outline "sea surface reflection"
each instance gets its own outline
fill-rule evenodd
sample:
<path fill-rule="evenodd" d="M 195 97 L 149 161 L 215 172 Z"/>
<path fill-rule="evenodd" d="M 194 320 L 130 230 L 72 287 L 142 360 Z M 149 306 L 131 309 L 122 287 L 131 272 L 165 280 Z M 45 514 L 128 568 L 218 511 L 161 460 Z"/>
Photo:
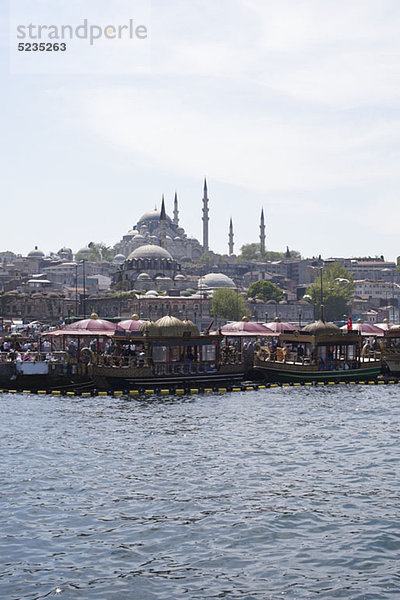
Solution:
<path fill-rule="evenodd" d="M 63 398 L 1 394 L 1 416 L 1 547 L 0 598 L 7 600 L 31 600 L 39 598 L 129 600 L 205 599 L 220 598 L 235 599 L 320 598 L 383 599 L 400 597 L 399 558 L 400 547 L 399 394 L 397 386 L 350 386 L 327 388 L 280 388 L 239 393 L 139 399 L 113 398 Z"/>

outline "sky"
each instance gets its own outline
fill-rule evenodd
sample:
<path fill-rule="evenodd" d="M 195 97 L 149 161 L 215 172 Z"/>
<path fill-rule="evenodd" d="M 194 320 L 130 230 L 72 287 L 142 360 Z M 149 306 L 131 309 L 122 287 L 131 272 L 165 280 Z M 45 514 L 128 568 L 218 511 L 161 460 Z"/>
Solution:
<path fill-rule="evenodd" d="M 147 211 L 159 206 L 165 193 L 167 213 L 172 214 L 174 192 L 178 194 L 181 224 L 189 235 L 202 240 L 201 203 L 204 176 L 208 182 L 210 218 L 210 249 L 227 254 L 229 221 L 232 216 L 236 254 L 244 243 L 259 242 L 259 218 L 264 208 L 268 250 L 296 249 L 304 256 L 381 256 L 393 260 L 399 255 L 400 203 L 400 3 L 396 0 L 172 0 L 142 0 L 148 33 L 146 46 L 126 40 L 102 41 L 89 47 L 70 43 L 71 53 L 52 57 L 51 69 L 31 68 L 37 57 L 16 52 L 15 13 L 22 0 L 1 3 L 0 172 L 2 185 L 0 249 L 25 254 L 36 245 L 46 253 L 67 246 L 76 251 L 92 240 L 113 246 Z M 137 0 L 87 0 L 83 2 L 56 0 L 38 0 L 26 12 L 26 19 L 44 20 L 48 11 L 52 21 L 66 22 L 72 6 L 76 19 L 121 21 Z"/>

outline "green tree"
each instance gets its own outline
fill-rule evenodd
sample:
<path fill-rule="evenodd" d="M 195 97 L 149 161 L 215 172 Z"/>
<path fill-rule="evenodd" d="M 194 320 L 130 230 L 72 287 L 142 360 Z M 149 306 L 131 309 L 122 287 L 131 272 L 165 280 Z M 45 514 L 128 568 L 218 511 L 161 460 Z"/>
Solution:
<path fill-rule="evenodd" d="M 230 320 L 239 320 L 244 316 L 248 314 L 246 303 L 242 296 L 235 290 L 228 288 L 222 288 L 214 291 L 211 304 L 210 314 L 215 317 Z"/>
<path fill-rule="evenodd" d="M 245 260 L 259 260 L 257 261 L 265 260 L 269 261 L 276 260 L 281 260 L 287 258 L 286 252 L 281 252 L 268 250 L 262 256 L 259 243 L 249 243 L 251 244 L 246 244 L 241 247 L 241 253 L 238 259 Z M 290 258 L 301 258 L 301 253 L 295 250 L 289 250 Z"/>
<path fill-rule="evenodd" d="M 262 280 L 258 280 L 260 281 L 253 282 L 250 286 L 247 293 L 248 297 L 260 299 L 264 301 L 273 300 L 277 302 L 283 299 L 284 296 L 282 290 L 276 285 L 268 281 Z"/>
<path fill-rule="evenodd" d="M 342 320 L 344 315 L 348 313 L 350 303 L 354 296 L 355 285 L 353 277 L 349 271 L 337 263 L 333 263 L 322 270 L 322 297 L 321 294 L 321 277 L 320 273 L 306 291 L 306 295 L 310 296 L 315 308 L 315 314 L 319 317 L 321 304 L 324 304 L 324 318 L 327 320 Z"/>
<path fill-rule="evenodd" d="M 245 260 L 261 260 L 261 256 L 260 245 L 259 243 L 249 243 L 251 244 L 246 244 L 242 246 L 240 252 L 241 252 L 240 257 L 244 259 Z"/>

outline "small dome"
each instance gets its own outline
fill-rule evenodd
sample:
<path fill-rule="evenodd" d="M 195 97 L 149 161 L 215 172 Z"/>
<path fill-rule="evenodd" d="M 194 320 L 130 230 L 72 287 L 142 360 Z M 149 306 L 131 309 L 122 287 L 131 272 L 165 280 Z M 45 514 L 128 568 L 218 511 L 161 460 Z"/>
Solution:
<path fill-rule="evenodd" d="M 175 236 L 174 239 L 175 242 L 180 242 L 181 240 L 182 239 L 178 236 Z"/>
<path fill-rule="evenodd" d="M 149 274 L 144 272 L 138 275 L 137 280 L 151 280 L 151 278 Z"/>
<path fill-rule="evenodd" d="M 154 297 L 158 296 L 158 294 L 156 290 L 150 290 L 145 293 L 145 296 L 150 297 Z"/>
<path fill-rule="evenodd" d="M 164 281 L 165 282 L 172 282 L 172 278 L 167 276 L 157 275 L 159 276 L 156 276 L 155 280 L 160 282 Z"/>
<path fill-rule="evenodd" d="M 183 336 L 184 332 L 188 330 L 184 322 L 177 318 L 169 315 L 167 315 L 157 320 L 155 324 L 160 328 L 161 336 L 166 337 L 174 337 Z"/>
<path fill-rule="evenodd" d="M 144 245 L 134 250 L 129 256 L 129 260 L 138 259 L 162 259 L 173 260 L 172 256 L 168 251 L 161 247 L 156 245 Z"/>
<path fill-rule="evenodd" d="M 83 254 L 87 255 L 91 253 L 91 249 L 87 246 L 86 247 L 82 247 L 82 248 L 78 250 L 77 254 Z"/>
<path fill-rule="evenodd" d="M 182 281 L 186 280 L 186 279 L 185 275 L 181 274 L 179 274 L 175 276 L 175 281 Z"/>
<path fill-rule="evenodd" d="M 112 262 L 115 264 L 122 264 L 124 261 L 125 263 L 126 257 L 122 254 L 118 254 L 116 255 L 115 255 Z"/>
<path fill-rule="evenodd" d="M 317 335 L 336 334 L 341 333 L 340 328 L 333 323 L 319 320 L 310 324 L 309 324 L 302 329 L 302 331 L 306 332 L 312 335 Z"/>
<path fill-rule="evenodd" d="M 185 331 L 190 333 L 192 336 L 196 336 L 200 335 L 200 333 L 198 327 L 191 320 L 185 319 L 183 322 L 185 326 Z"/>
<path fill-rule="evenodd" d="M 31 258 L 41 258 L 45 256 L 44 252 L 40 251 L 36 245 L 35 248 L 29 252 L 27 256 Z"/>
<path fill-rule="evenodd" d="M 146 321 L 140 326 L 140 330 L 143 335 L 154 336 L 159 336 L 160 334 L 160 330 L 158 326 L 152 321 Z"/>
<path fill-rule="evenodd" d="M 226 287 L 231 288 L 236 288 L 234 281 L 229 277 L 221 273 L 209 273 L 199 279 L 198 283 L 198 287 L 201 288 L 205 286 L 209 288 L 222 288 Z"/>
<path fill-rule="evenodd" d="M 159 222 L 161 214 L 159 210 L 155 209 L 152 211 L 150 211 L 146 213 L 139 219 L 138 224 L 143 224 L 147 221 L 148 222 Z M 167 214 L 166 217 L 167 221 L 171 221 L 170 217 Z"/>

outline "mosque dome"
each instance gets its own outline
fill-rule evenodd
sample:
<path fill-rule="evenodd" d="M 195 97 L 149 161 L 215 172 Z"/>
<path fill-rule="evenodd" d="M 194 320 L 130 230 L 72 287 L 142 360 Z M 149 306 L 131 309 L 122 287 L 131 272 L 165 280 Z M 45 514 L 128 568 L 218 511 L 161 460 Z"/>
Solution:
<path fill-rule="evenodd" d="M 158 292 L 155 290 L 150 290 L 145 293 L 146 298 L 147 297 L 156 297 L 158 296 Z"/>
<path fill-rule="evenodd" d="M 45 255 L 36 245 L 35 248 L 29 252 L 27 256 L 31 258 L 43 258 Z"/>
<path fill-rule="evenodd" d="M 198 288 L 207 287 L 212 289 L 215 288 L 236 288 L 234 281 L 229 277 L 221 273 L 210 273 L 200 278 L 198 282 Z"/>
<path fill-rule="evenodd" d="M 172 256 L 168 251 L 161 247 L 156 245 L 145 245 L 139 247 L 132 252 L 129 256 L 129 260 L 146 259 L 162 259 L 173 260 Z"/>
<path fill-rule="evenodd" d="M 178 236 L 175 236 L 174 239 L 175 242 L 180 242 L 181 240 L 182 239 Z"/>
<path fill-rule="evenodd" d="M 115 264 L 121 264 L 125 262 L 126 258 L 123 254 L 119 254 L 115 255 L 112 262 Z"/>
<path fill-rule="evenodd" d="M 88 255 L 91 253 L 91 249 L 87 246 L 85 246 L 78 250 L 77 254 L 81 254 Z"/>
<path fill-rule="evenodd" d="M 146 239 L 142 234 L 138 233 L 134 236 L 134 241 L 135 243 L 140 242 L 146 242 Z"/>
<path fill-rule="evenodd" d="M 152 211 L 147 212 L 138 220 L 138 225 L 143 223 L 143 225 L 146 221 L 150 221 L 152 222 L 157 221 L 157 223 L 160 219 L 161 214 L 159 210 L 155 209 Z M 167 221 L 171 221 L 170 217 L 166 214 Z"/>
<path fill-rule="evenodd" d="M 175 281 L 185 281 L 186 279 L 185 275 L 184 275 L 180 273 L 181 274 L 179 274 L 175 276 Z"/>
<path fill-rule="evenodd" d="M 146 280 L 150 280 L 152 279 L 150 275 L 148 273 L 144 272 L 138 275 L 137 280 L 141 281 Z"/>

